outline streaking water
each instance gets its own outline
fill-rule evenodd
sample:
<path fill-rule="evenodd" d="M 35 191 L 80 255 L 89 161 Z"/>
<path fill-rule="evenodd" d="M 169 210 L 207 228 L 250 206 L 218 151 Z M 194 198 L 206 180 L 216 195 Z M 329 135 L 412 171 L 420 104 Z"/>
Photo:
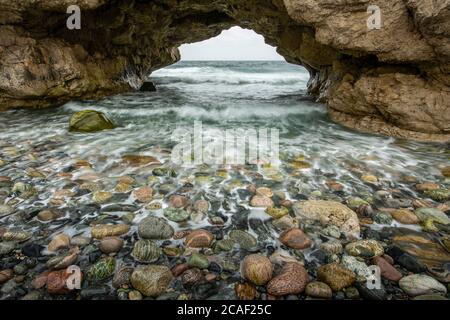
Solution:
<path fill-rule="evenodd" d="M 15 159 L 0 168 L 0 175 L 8 175 L 15 180 L 32 181 L 24 172 L 30 166 L 49 174 L 47 180 L 34 182 L 40 193 L 40 204 L 23 202 L 22 207 L 45 205 L 54 192 L 67 186 L 65 180 L 56 177 L 56 173 L 66 170 L 79 159 L 88 160 L 93 166 L 92 171 L 102 175 L 106 190 L 113 190 L 118 176 L 137 173 L 117 166 L 124 154 L 142 154 L 155 156 L 162 162 L 170 162 L 170 155 L 164 149 L 170 149 L 179 142 L 170 138 L 176 128 L 192 129 L 195 120 L 201 120 L 205 126 L 223 129 L 252 128 L 276 128 L 280 130 L 280 155 L 284 164 L 301 155 L 312 168 L 293 175 L 283 164 L 280 169 L 285 190 L 294 185 L 299 192 L 307 195 L 316 190 L 327 192 L 325 183 L 331 179 L 344 184 L 346 194 L 371 195 L 374 191 L 360 180 L 362 174 L 371 174 L 381 178 L 386 186 L 399 189 L 409 196 L 416 196 L 416 190 L 404 182 L 403 176 L 414 176 L 417 180 L 434 181 L 441 179 L 439 167 L 447 163 L 450 153 L 446 146 L 404 141 L 382 136 L 357 133 L 333 123 L 328 119 L 325 106 L 314 102 L 306 96 L 305 90 L 309 75 L 303 68 L 282 62 L 183 62 L 156 72 L 151 77 L 159 90 L 154 93 L 132 93 L 110 97 L 100 101 L 71 102 L 57 109 L 26 111 L 12 111 L 1 114 L 0 129 L 0 159 Z M 104 112 L 120 126 L 116 129 L 92 134 L 69 133 L 67 129 L 69 117 L 75 112 L 85 109 L 92 109 Z M 179 169 L 181 179 L 191 179 L 195 172 L 191 169 L 185 170 Z M 12 157 L 4 151 L 13 146 L 21 156 Z M 91 200 L 88 195 L 79 200 L 88 204 Z M 270 179 L 261 167 L 259 172 Z"/>

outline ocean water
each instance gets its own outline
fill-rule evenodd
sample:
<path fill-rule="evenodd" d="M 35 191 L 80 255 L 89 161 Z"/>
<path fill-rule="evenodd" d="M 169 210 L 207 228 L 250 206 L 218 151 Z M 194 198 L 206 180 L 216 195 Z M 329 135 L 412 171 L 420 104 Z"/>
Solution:
<path fill-rule="evenodd" d="M 157 85 L 157 92 L 136 92 L 108 97 L 99 101 L 72 101 L 58 108 L 42 110 L 17 110 L 0 113 L 0 205 L 6 204 L 14 208 L 14 212 L 0 217 L 0 227 L 29 232 L 33 242 L 46 246 L 54 235 L 63 232 L 71 237 L 79 235 L 89 236 L 92 224 L 131 223 L 131 230 L 125 237 L 125 249 L 116 256 L 120 265 L 136 265 L 136 261 L 129 255 L 137 238 L 137 226 L 142 219 L 150 215 L 163 217 L 171 194 L 183 194 L 193 202 L 200 199 L 209 201 L 210 209 L 206 215 L 194 211 L 185 222 L 169 222 L 176 231 L 205 228 L 223 238 L 234 228 L 245 229 L 258 239 L 258 252 L 269 256 L 275 249 L 283 255 L 314 262 L 313 252 L 324 239 L 321 226 L 305 229 L 315 245 L 300 254 L 280 245 L 279 230 L 273 227 L 270 217 L 263 208 L 250 207 L 251 188 L 265 186 L 277 193 L 277 207 L 283 197 L 288 200 L 318 199 L 333 200 L 345 203 L 349 197 L 358 197 L 373 202 L 376 191 L 386 191 L 392 201 L 383 200 L 382 206 L 395 206 L 397 198 L 410 204 L 412 200 L 427 198 L 414 187 L 417 182 L 432 181 L 447 189 L 450 182 L 439 170 L 449 164 L 450 151 L 446 145 L 413 142 L 378 135 L 362 134 L 345 128 L 329 120 L 325 106 L 312 100 L 305 92 L 309 76 L 305 69 L 283 62 L 181 62 L 151 74 L 150 79 Z M 171 151 L 183 136 L 178 129 L 190 131 L 199 120 L 203 123 L 206 137 L 214 130 L 277 128 L 279 132 L 279 161 L 274 166 L 263 163 L 252 165 L 204 165 L 180 166 L 171 162 Z M 89 134 L 68 132 L 69 117 L 76 111 L 91 109 L 103 112 L 118 125 L 115 129 Z M 153 156 L 174 174 L 160 176 L 149 166 L 135 167 L 123 162 L 123 155 L 140 155 Z M 132 190 L 143 186 L 151 186 L 154 195 L 151 204 L 137 202 Z M 62 217 L 50 222 L 40 222 L 35 216 L 46 207 L 60 212 Z M 238 265 L 247 251 L 234 250 L 217 255 Z M 76 262 L 84 268 L 92 264 L 90 256 L 92 246 L 85 247 Z M 127 192 L 117 190 L 119 179 L 126 175 L 135 179 Z M 112 196 L 104 203 L 96 203 L 94 190 L 110 192 Z M 184 248 L 183 240 L 156 241 L 159 246 Z M 393 221 L 390 226 L 421 230 L 419 225 L 403 225 Z M 363 182 L 363 175 L 375 175 L 378 183 Z M 342 184 L 342 190 L 329 189 L 329 182 Z M 179 260 L 165 257 L 163 263 L 172 266 Z M 376 222 L 369 226 L 376 231 L 386 226 Z M 35 191 L 33 196 L 24 196 L 30 189 Z M 45 270 L 44 262 L 39 264 L 39 270 Z M 227 285 L 229 290 L 234 291 L 233 284 Z M 52 256 L 50 252 L 44 250 L 45 255 Z"/>
<path fill-rule="evenodd" d="M 285 191 L 294 189 L 307 196 L 313 191 L 328 192 L 326 181 L 338 181 L 345 186 L 343 197 L 354 195 L 370 197 L 374 191 L 373 187 L 360 180 L 363 174 L 375 175 L 382 181 L 384 188 L 398 188 L 410 197 L 420 196 L 405 176 L 413 177 L 418 181 L 437 181 L 442 178 L 439 168 L 448 163 L 450 152 L 445 145 L 420 143 L 376 135 L 362 134 L 345 128 L 330 121 L 324 105 L 313 101 L 306 93 L 306 86 L 309 76 L 304 68 L 283 62 L 215 62 L 181 62 L 153 73 L 150 78 L 158 88 L 158 92 L 137 92 L 113 96 L 99 101 L 72 101 L 59 108 L 43 110 L 20 110 L 3 113 L 0 125 L 0 159 L 6 160 L 6 165 L 0 166 L 0 175 L 10 176 L 16 181 L 31 182 L 40 192 L 38 201 L 27 200 L 18 204 L 23 208 L 46 205 L 56 190 L 67 187 L 67 180 L 58 178 L 57 173 L 70 171 L 73 164 L 80 160 L 88 161 L 92 168 L 75 172 L 73 180 L 87 171 L 101 175 L 106 190 L 114 190 L 117 177 L 127 174 L 149 174 L 148 170 L 139 171 L 119 165 L 123 154 L 153 155 L 165 165 L 176 167 L 171 161 L 170 152 L 180 141 L 177 129 L 191 132 L 196 121 L 202 121 L 205 137 L 211 130 L 276 128 L 279 132 L 279 151 L 281 161 L 276 169 L 259 166 L 253 170 L 267 179 L 281 180 Z M 91 134 L 69 133 L 67 129 L 70 116 L 75 112 L 87 109 L 102 111 L 118 125 L 116 129 Z M 196 173 L 231 167 L 218 165 L 207 168 L 201 166 L 176 168 L 180 175 L 177 181 L 178 185 L 192 180 Z M 238 176 L 244 183 L 253 183 L 252 179 L 241 172 L 211 187 L 217 196 L 224 198 L 229 197 L 218 189 Z M 47 180 L 34 180 L 25 173 L 31 167 L 46 173 Z M 306 167 L 293 171 L 290 164 L 293 159 L 300 159 Z M 89 195 L 77 200 L 84 204 L 92 201 Z M 16 154 L 11 156 L 11 147 Z"/>
<path fill-rule="evenodd" d="M 72 159 L 80 158 L 85 159 L 105 154 L 109 160 L 100 170 L 106 169 L 123 154 L 134 153 L 151 154 L 156 147 L 171 149 L 177 142 L 172 139 L 176 128 L 192 129 L 195 121 L 202 121 L 205 128 L 226 129 L 251 128 L 277 128 L 280 133 L 280 153 L 288 155 L 304 155 L 314 169 L 338 179 L 344 176 L 356 185 L 361 184 L 348 169 L 356 165 L 371 173 L 393 181 L 404 175 L 412 175 L 419 179 L 432 180 L 440 176 L 438 167 L 449 162 L 449 151 L 446 146 L 412 142 L 376 135 L 363 134 L 349 130 L 330 121 L 324 105 L 313 101 L 306 94 L 306 86 L 309 76 L 304 68 L 283 62 L 193 62 L 185 61 L 155 72 L 150 77 L 159 90 L 153 93 L 137 92 L 109 97 L 99 101 L 70 102 L 57 109 L 26 111 L 21 110 L 7 112 L 0 115 L 4 120 L 0 122 L 0 137 L 3 145 L 10 144 L 17 147 L 52 143 L 51 153 L 64 153 Z M 72 113 L 85 109 L 93 109 L 103 112 L 119 125 L 117 129 L 87 135 L 67 132 L 68 120 Z M 312 188 L 321 185 L 324 179 L 310 171 L 305 174 L 311 178 Z M 8 170 L 7 166 L 0 171 Z"/>

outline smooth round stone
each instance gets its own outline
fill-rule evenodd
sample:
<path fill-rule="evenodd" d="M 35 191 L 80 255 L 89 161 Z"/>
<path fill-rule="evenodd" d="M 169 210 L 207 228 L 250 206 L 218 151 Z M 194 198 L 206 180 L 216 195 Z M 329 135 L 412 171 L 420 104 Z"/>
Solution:
<path fill-rule="evenodd" d="M 181 275 L 181 280 L 183 284 L 183 286 L 188 287 L 198 284 L 204 281 L 205 278 L 203 273 L 200 269 L 196 268 L 191 269 L 187 270 Z"/>
<path fill-rule="evenodd" d="M 345 295 L 347 299 L 351 299 L 355 300 L 360 298 L 360 295 L 358 289 L 355 287 L 349 287 L 345 289 Z"/>
<path fill-rule="evenodd" d="M 338 239 L 341 237 L 341 232 L 338 227 L 333 225 L 330 225 L 322 229 L 321 233 L 325 235 L 333 238 Z"/>
<path fill-rule="evenodd" d="M 339 202 L 335 201 L 313 200 L 306 201 L 298 201 L 293 204 L 293 210 L 296 216 L 300 219 L 316 220 L 320 222 L 322 225 L 327 226 L 333 225 L 339 228 L 339 231 L 349 238 L 358 238 L 360 235 L 360 223 L 357 214 L 346 206 Z"/>
<path fill-rule="evenodd" d="M 330 286 L 333 291 L 340 291 L 345 288 L 351 286 L 356 280 L 356 274 L 352 271 L 336 263 L 332 263 L 319 267 L 317 271 L 317 276 L 318 280 L 325 283 Z"/>
<path fill-rule="evenodd" d="M 344 185 L 341 184 L 341 183 L 334 181 L 328 181 L 326 184 L 330 190 L 334 191 L 334 192 L 338 191 L 342 191 L 344 189 Z"/>
<path fill-rule="evenodd" d="M 59 271 L 53 271 L 49 273 L 46 277 L 46 285 L 48 293 L 53 295 L 53 294 L 57 295 L 66 294 L 70 292 L 71 291 L 67 286 L 67 280 L 72 275 L 65 270 L 61 270 Z"/>
<path fill-rule="evenodd" d="M 447 288 L 442 284 L 433 278 L 429 276 L 422 274 L 414 274 L 402 278 L 399 282 L 400 288 L 407 294 L 412 297 L 421 295 L 430 294 L 440 293 L 445 295 L 447 292 Z"/>
<path fill-rule="evenodd" d="M 176 257 L 182 254 L 183 250 L 181 248 L 175 247 L 163 247 L 162 249 L 164 254 L 169 257 Z"/>
<path fill-rule="evenodd" d="M 132 190 L 132 186 L 128 184 L 124 183 L 118 183 L 115 188 L 115 191 L 118 193 L 127 193 L 131 191 Z"/>
<path fill-rule="evenodd" d="M 438 184 L 430 182 L 423 182 L 425 183 L 416 184 L 416 189 L 420 191 L 435 190 L 439 189 L 441 187 Z"/>
<path fill-rule="evenodd" d="M 371 272 L 368 266 L 365 262 L 359 260 L 353 256 L 344 255 L 341 260 L 341 265 L 354 272 L 357 276 L 361 277 L 361 279 L 368 279 L 368 278 L 371 274 Z"/>
<path fill-rule="evenodd" d="M 250 206 L 255 207 L 273 207 L 274 205 L 273 201 L 269 198 L 264 196 L 255 195 L 257 196 L 253 196 L 250 202 Z"/>
<path fill-rule="evenodd" d="M 450 189 L 438 189 L 436 190 L 428 190 L 424 192 L 425 195 L 434 200 L 440 202 L 442 202 L 450 200 Z"/>
<path fill-rule="evenodd" d="M 112 193 L 107 191 L 97 191 L 93 193 L 93 201 L 99 204 L 103 204 L 109 201 L 112 197 Z"/>
<path fill-rule="evenodd" d="M 450 224 L 450 219 L 445 213 L 438 209 L 434 208 L 419 208 L 415 210 L 416 217 L 417 216 L 421 222 L 425 222 L 426 220 L 430 219 L 441 224 L 447 225 Z"/>
<path fill-rule="evenodd" d="M 46 264 L 49 269 L 63 269 L 68 267 L 76 262 L 78 258 L 79 250 L 76 246 L 66 253 L 62 255 L 54 257 L 49 259 Z"/>
<path fill-rule="evenodd" d="M 131 267 L 121 267 L 117 272 L 116 271 L 112 280 L 112 285 L 116 288 L 118 288 L 124 285 L 128 285 L 130 282 L 131 275 L 135 268 Z"/>
<path fill-rule="evenodd" d="M 136 261 L 149 263 L 154 262 L 158 260 L 162 254 L 162 251 L 156 243 L 151 240 L 140 240 L 136 242 L 135 242 L 133 250 L 131 254 Z"/>
<path fill-rule="evenodd" d="M 116 266 L 116 262 L 115 258 L 111 257 L 107 257 L 107 258 L 102 259 L 87 269 L 86 276 L 89 281 L 99 281 L 104 280 L 110 278 L 113 274 L 115 270 Z"/>
<path fill-rule="evenodd" d="M 193 253 L 187 262 L 190 267 L 202 269 L 207 269 L 209 265 L 209 261 L 207 257 L 201 254 L 197 253 Z"/>
<path fill-rule="evenodd" d="M 301 230 L 297 228 L 287 230 L 282 233 L 279 238 L 280 242 L 290 248 L 302 250 L 311 247 L 312 244 L 312 240 Z"/>
<path fill-rule="evenodd" d="M 366 201 L 358 197 L 350 197 L 347 201 L 348 206 L 353 209 L 355 209 L 361 206 L 362 205 L 368 205 L 370 204 Z"/>
<path fill-rule="evenodd" d="M 157 201 L 153 201 L 155 202 L 152 202 L 145 207 L 148 210 L 152 211 L 156 211 L 161 210 L 163 206 L 161 202 Z"/>
<path fill-rule="evenodd" d="M 320 249 L 330 255 L 339 254 L 343 252 L 343 247 L 341 242 L 336 240 L 330 240 L 332 241 L 325 242 L 320 245 Z"/>
<path fill-rule="evenodd" d="M 0 284 L 2 284 L 6 282 L 11 279 L 14 275 L 14 274 L 13 270 L 10 269 L 0 270 Z"/>
<path fill-rule="evenodd" d="M 39 220 L 43 222 L 46 222 L 55 220 L 61 217 L 61 215 L 58 211 L 50 209 L 46 209 L 48 210 L 43 210 L 38 213 L 37 218 Z"/>
<path fill-rule="evenodd" d="M 97 225 L 93 227 L 92 226 L 91 233 L 92 237 L 96 239 L 102 239 L 108 237 L 115 236 L 119 236 L 128 233 L 130 229 L 130 226 L 126 224 L 116 224 L 114 225 Z"/>
<path fill-rule="evenodd" d="M 228 252 L 232 250 L 235 243 L 233 240 L 229 239 L 223 239 L 225 240 L 220 240 L 215 243 L 214 247 L 214 251 L 215 253 L 224 252 Z"/>
<path fill-rule="evenodd" d="M 142 300 L 143 298 L 142 294 L 138 291 L 137 290 L 133 290 L 129 292 L 128 296 L 129 300 L 136 301 Z"/>
<path fill-rule="evenodd" d="M 376 176 L 372 175 L 363 175 L 361 178 L 362 181 L 368 183 L 378 183 L 378 178 Z"/>
<path fill-rule="evenodd" d="M 402 274 L 393 266 L 386 260 L 382 257 L 376 257 L 373 259 L 373 263 L 379 267 L 381 272 L 381 276 L 386 279 L 397 282 L 402 278 Z"/>
<path fill-rule="evenodd" d="M 181 209 L 182 208 L 186 208 L 189 204 L 190 202 L 188 198 L 184 196 L 180 195 L 171 195 L 169 199 L 169 205 L 173 208 Z"/>
<path fill-rule="evenodd" d="M 10 241 L 3 241 L 5 242 L 0 242 L 0 257 L 4 255 L 6 255 L 12 252 L 15 248 L 17 244 L 16 242 Z"/>
<path fill-rule="evenodd" d="M 399 209 L 397 210 L 396 210 L 391 214 L 394 219 L 398 222 L 404 224 L 418 224 L 419 222 L 419 218 L 412 211 L 405 209 Z"/>
<path fill-rule="evenodd" d="M 288 215 L 287 215 L 280 218 L 272 221 L 273 226 L 277 229 L 280 230 L 286 230 L 298 227 L 298 220 Z"/>
<path fill-rule="evenodd" d="M 379 212 L 374 215 L 373 219 L 376 223 L 386 225 L 391 225 L 391 224 L 393 220 L 392 216 L 388 213 L 383 212 Z"/>
<path fill-rule="evenodd" d="M 133 193 L 132 193 L 134 197 L 139 202 L 143 203 L 147 203 L 151 201 L 153 197 L 153 189 L 150 187 L 144 186 L 133 191 Z"/>
<path fill-rule="evenodd" d="M 100 250 L 104 253 L 107 254 L 113 253 L 117 252 L 121 250 L 124 244 L 124 240 L 118 237 L 107 237 L 103 239 L 102 239 L 99 245 Z"/>
<path fill-rule="evenodd" d="M 241 273 L 244 278 L 258 286 L 264 285 L 272 279 L 273 271 L 274 271 L 273 266 L 271 262 L 267 257 L 257 254 L 253 254 L 245 257 L 241 265 Z"/>
<path fill-rule="evenodd" d="M 196 200 L 194 204 L 194 209 L 199 212 L 206 213 L 208 212 L 210 206 L 208 201 L 204 200 Z"/>
<path fill-rule="evenodd" d="M 316 298 L 330 299 L 332 296 L 332 291 L 330 287 L 325 283 L 316 281 L 314 281 L 307 284 L 305 290 L 306 295 Z"/>
<path fill-rule="evenodd" d="M 297 262 L 290 262 L 285 265 L 281 271 L 281 273 L 268 282 L 267 289 L 268 293 L 274 296 L 296 295 L 304 291 L 306 284 L 308 280 L 308 275 L 306 270 L 303 265 Z"/>
<path fill-rule="evenodd" d="M 191 232 L 187 235 L 185 239 L 185 243 L 187 247 L 196 248 L 203 248 L 210 247 L 214 239 L 214 235 L 208 231 L 201 229 L 197 230 L 195 230 Z"/>
<path fill-rule="evenodd" d="M 185 210 L 183 209 L 179 209 L 170 207 L 165 209 L 164 210 L 164 215 L 168 220 L 176 222 L 181 222 L 186 221 L 190 218 L 190 214 Z"/>
<path fill-rule="evenodd" d="M 141 238 L 146 239 L 156 239 L 154 240 L 163 239 L 171 239 L 174 235 L 174 230 L 165 219 L 157 217 L 147 217 L 142 220 L 139 224 L 138 229 L 138 233 Z"/>
<path fill-rule="evenodd" d="M 135 179 L 129 176 L 123 176 L 118 178 L 118 183 L 126 184 L 128 185 L 132 185 L 136 182 Z"/>
<path fill-rule="evenodd" d="M 37 189 L 33 186 L 29 184 L 21 183 L 23 182 L 17 182 L 19 183 L 15 183 L 12 189 L 12 192 L 20 194 L 20 197 L 24 199 L 27 199 L 36 196 L 38 193 Z"/>
<path fill-rule="evenodd" d="M 265 212 L 269 215 L 275 219 L 278 219 L 283 217 L 289 214 L 289 209 L 285 207 L 268 207 Z"/>
<path fill-rule="evenodd" d="M 12 241 L 23 242 L 29 240 L 32 236 L 32 234 L 28 232 L 24 231 L 6 231 L 2 236 L 3 241 L 7 242 Z"/>
<path fill-rule="evenodd" d="M 164 194 L 164 195 L 169 193 L 176 189 L 177 187 L 176 185 L 168 183 L 165 183 L 160 185 L 158 190 L 160 194 Z"/>
<path fill-rule="evenodd" d="M 2 217 L 13 213 L 14 212 L 14 208 L 12 206 L 8 205 L 4 205 L 0 204 L 0 217 Z"/>
<path fill-rule="evenodd" d="M 254 236 L 247 232 L 240 230 L 231 230 L 229 234 L 229 239 L 231 239 L 234 243 L 238 243 L 241 248 L 247 250 L 254 248 L 257 246 L 257 240 Z"/>
<path fill-rule="evenodd" d="M 256 194 L 259 196 L 271 198 L 273 195 L 273 193 L 271 189 L 266 187 L 261 187 L 256 189 Z"/>
<path fill-rule="evenodd" d="M 86 246 L 91 243 L 91 238 L 82 236 L 76 236 L 71 239 L 71 243 L 73 246 L 77 246 L 82 247 Z"/>
<path fill-rule="evenodd" d="M 58 234 L 52 239 L 48 246 L 48 251 L 53 252 L 58 251 L 59 249 L 68 247 L 70 244 L 70 237 L 65 234 Z"/>
<path fill-rule="evenodd" d="M 131 225 L 133 222 L 135 218 L 135 214 L 130 212 L 126 214 L 121 217 L 121 220 L 125 223 Z"/>
<path fill-rule="evenodd" d="M 371 258 L 383 255 L 384 251 L 383 246 L 379 242 L 375 240 L 370 239 L 368 240 L 361 240 L 350 243 L 344 249 L 350 254 L 354 256 L 359 256 L 367 258 Z"/>
<path fill-rule="evenodd" d="M 171 270 L 172 273 L 174 277 L 178 277 L 182 274 L 187 270 L 189 269 L 189 267 L 187 263 L 182 263 L 184 264 L 179 264 L 174 266 Z"/>
<path fill-rule="evenodd" d="M 100 112 L 92 110 L 85 110 L 74 113 L 69 120 L 69 131 L 89 133 L 104 130 L 110 129 L 114 129 L 115 127 L 114 123 L 104 114 Z"/>
<path fill-rule="evenodd" d="M 447 178 L 450 178 L 450 166 L 447 166 L 440 169 L 442 175 Z"/>
<path fill-rule="evenodd" d="M 173 276 L 169 268 L 165 266 L 157 265 L 150 265 L 146 266 L 139 267 L 135 269 L 131 276 L 131 282 L 134 288 L 138 290 L 145 296 L 156 297 L 166 292 L 169 285 L 173 278 Z"/>

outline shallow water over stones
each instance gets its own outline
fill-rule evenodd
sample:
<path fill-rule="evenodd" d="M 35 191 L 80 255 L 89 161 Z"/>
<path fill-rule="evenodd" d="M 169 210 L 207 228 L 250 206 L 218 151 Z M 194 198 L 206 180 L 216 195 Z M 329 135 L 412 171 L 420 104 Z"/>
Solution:
<path fill-rule="evenodd" d="M 361 298 L 412 299 L 419 293 L 447 296 L 442 287 L 431 281 L 408 281 L 404 291 L 398 283 L 400 279 L 411 274 L 429 275 L 444 286 L 450 281 L 450 228 L 448 192 L 450 185 L 448 174 L 449 151 L 447 146 L 422 144 L 354 133 L 329 122 L 323 110 L 299 93 L 307 79 L 301 71 L 282 65 L 277 68 L 296 80 L 282 86 L 272 80 L 239 86 L 233 84 L 172 82 L 163 74 L 158 75 L 159 91 L 151 95 L 140 93 L 112 97 L 101 101 L 72 103 L 53 111 L 4 112 L 0 131 L 0 299 L 36 298 L 82 298 L 141 299 L 163 297 L 194 299 L 203 298 L 275 298 L 266 290 L 270 280 L 278 298 Z M 175 141 L 170 138 L 176 124 L 189 129 L 195 119 L 222 129 L 241 127 L 277 127 L 280 131 L 280 161 L 279 165 L 201 165 L 184 168 L 171 163 L 170 157 Z M 119 125 L 117 129 L 91 134 L 68 133 L 68 119 L 73 112 L 88 107 L 104 112 Z M 370 294 L 365 287 L 365 268 L 373 264 L 382 265 L 384 273 L 381 292 Z M 82 290 L 68 290 L 64 285 L 67 264 L 79 265 L 83 275 Z M 285 266 L 290 263 L 302 264 L 308 275 L 299 272 L 294 290 L 289 289 Z M 219 93 L 226 101 L 224 105 L 210 106 Z M 410 288 L 416 284 L 419 288 L 432 284 L 438 291 Z M 263 64 L 261 78 L 270 73 Z M 316 281 L 307 288 L 307 281 Z"/>

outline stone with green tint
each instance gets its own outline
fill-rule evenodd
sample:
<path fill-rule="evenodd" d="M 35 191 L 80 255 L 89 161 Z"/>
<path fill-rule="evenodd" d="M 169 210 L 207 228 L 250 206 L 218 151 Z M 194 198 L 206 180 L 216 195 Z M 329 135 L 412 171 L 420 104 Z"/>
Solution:
<path fill-rule="evenodd" d="M 29 184 L 27 184 L 20 182 L 16 182 L 18 183 L 15 183 L 12 189 L 13 194 L 14 193 L 18 193 L 20 196 L 22 198 L 27 199 L 36 196 L 38 193 L 37 189 L 33 186 Z"/>
<path fill-rule="evenodd" d="M 358 197 L 350 197 L 347 201 L 347 203 L 350 208 L 355 209 L 362 205 L 368 205 L 370 204 L 366 201 Z"/>
<path fill-rule="evenodd" d="M 216 242 L 214 246 L 214 251 L 215 253 L 226 252 L 231 251 L 235 242 L 233 240 L 229 239 L 224 239 Z"/>
<path fill-rule="evenodd" d="M 430 219 L 435 222 L 446 225 L 450 224 L 450 219 L 445 213 L 438 209 L 434 208 L 419 208 L 415 210 L 415 213 L 419 219 L 422 223 Z"/>
<path fill-rule="evenodd" d="M 148 262 L 146 263 L 154 262 L 158 260 L 162 253 L 162 251 L 154 241 L 148 240 L 138 240 L 134 245 L 134 247 L 131 255 L 132 255 L 134 259 L 140 262 Z"/>
<path fill-rule="evenodd" d="M 289 209 L 285 207 L 268 207 L 265 212 L 269 215 L 276 219 L 278 219 L 288 214 L 289 213 Z"/>
<path fill-rule="evenodd" d="M 187 211 L 183 209 L 171 208 L 168 208 L 164 209 L 164 215 L 168 220 L 176 222 L 182 222 L 188 220 L 190 216 L 188 212 Z"/>
<path fill-rule="evenodd" d="M 229 238 L 240 245 L 241 248 L 246 250 L 254 248 L 257 244 L 257 240 L 254 236 L 247 232 L 240 230 L 232 230 L 229 234 Z"/>
<path fill-rule="evenodd" d="M 102 113 L 97 111 L 91 110 L 85 110 L 74 113 L 69 121 L 69 130 L 73 132 L 80 132 L 89 133 L 104 130 L 111 129 L 115 128 L 115 124 Z"/>
<path fill-rule="evenodd" d="M 193 253 L 191 257 L 189 258 L 188 263 L 189 266 L 195 268 L 204 269 L 208 268 L 209 264 L 209 261 L 206 256 L 203 255 L 198 253 Z"/>
<path fill-rule="evenodd" d="M 392 216 L 388 213 L 384 213 L 378 212 L 380 213 L 376 213 L 374 217 L 374 221 L 379 224 L 389 225 L 391 224 L 393 220 Z"/>
<path fill-rule="evenodd" d="M 110 278 L 114 273 L 116 266 L 116 260 L 112 257 L 107 257 L 97 262 L 89 268 L 86 274 L 88 280 L 93 282 L 97 281 L 101 281 Z"/>
<path fill-rule="evenodd" d="M 437 189 L 435 190 L 427 190 L 423 193 L 427 196 L 436 201 L 443 202 L 449 200 L 450 200 L 450 189 Z"/>
<path fill-rule="evenodd" d="M 176 171 L 172 169 L 160 167 L 152 170 L 152 174 L 155 176 L 163 177 L 164 176 L 176 177 L 177 175 Z"/>

